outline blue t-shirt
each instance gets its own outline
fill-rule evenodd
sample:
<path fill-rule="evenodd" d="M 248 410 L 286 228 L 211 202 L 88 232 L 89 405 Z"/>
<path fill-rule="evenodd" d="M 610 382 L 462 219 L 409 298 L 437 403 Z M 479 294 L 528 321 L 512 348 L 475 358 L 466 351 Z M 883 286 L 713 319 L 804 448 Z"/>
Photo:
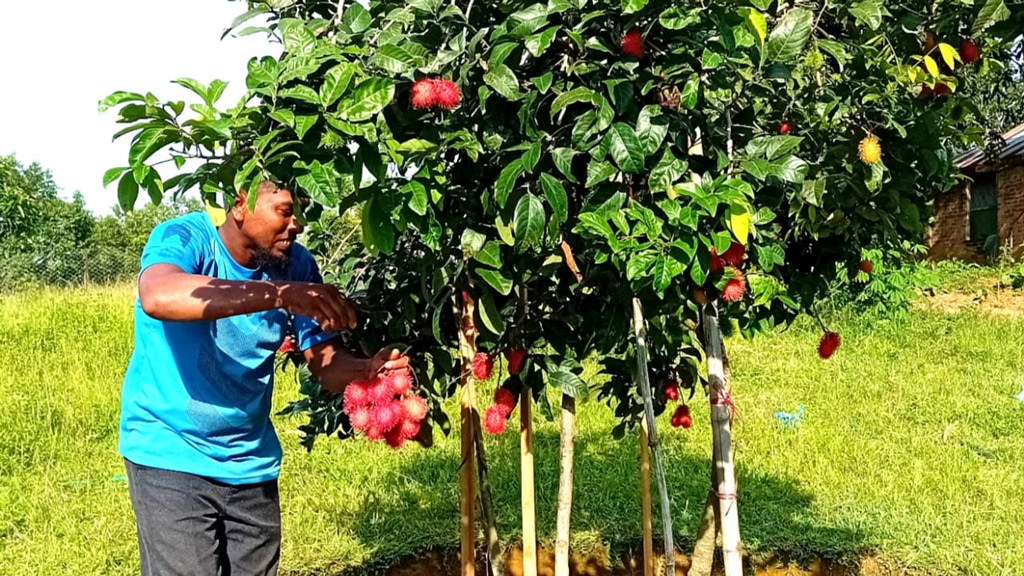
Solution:
<path fill-rule="evenodd" d="M 137 297 L 134 310 L 134 348 L 122 389 L 119 449 L 122 456 L 137 464 L 199 475 L 230 484 L 248 484 L 278 478 L 282 451 L 270 419 L 275 357 L 290 324 L 296 335 L 299 349 L 304 350 L 337 336 L 321 330 L 315 320 L 278 309 L 208 321 L 160 321 L 145 314 Z M 154 228 L 142 255 L 141 270 L 158 263 L 174 264 L 187 272 L 228 280 L 268 280 L 264 272 L 240 266 L 230 255 L 207 214 L 200 211 L 167 221 Z M 293 242 L 286 278 L 294 281 L 323 282 L 311 253 Z"/>

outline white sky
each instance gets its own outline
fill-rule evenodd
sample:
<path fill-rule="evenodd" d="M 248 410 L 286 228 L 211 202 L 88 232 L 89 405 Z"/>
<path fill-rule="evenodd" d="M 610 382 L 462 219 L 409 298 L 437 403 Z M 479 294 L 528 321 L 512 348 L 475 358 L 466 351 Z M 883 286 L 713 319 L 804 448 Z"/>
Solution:
<path fill-rule="evenodd" d="M 116 125 L 114 110 L 100 116 L 96 103 L 113 91 L 153 92 L 159 99 L 189 99 L 190 91 L 169 82 L 180 77 L 191 77 L 207 84 L 216 77 L 230 83 L 220 103 L 234 105 L 243 94 L 246 63 L 250 57 L 278 53 L 280 48 L 268 42 L 263 34 L 219 40 L 222 31 L 247 8 L 245 3 L 222 0 L 48 0 L 3 1 L 0 13 L 0 67 L 4 80 L 0 93 L 0 155 L 14 153 L 23 166 L 35 161 L 50 170 L 65 199 L 80 189 L 90 210 L 97 214 L 108 214 L 116 201 L 116 182 L 104 190 L 101 177 L 107 168 L 126 165 L 130 135 L 113 144 L 110 137 L 124 125 Z"/>

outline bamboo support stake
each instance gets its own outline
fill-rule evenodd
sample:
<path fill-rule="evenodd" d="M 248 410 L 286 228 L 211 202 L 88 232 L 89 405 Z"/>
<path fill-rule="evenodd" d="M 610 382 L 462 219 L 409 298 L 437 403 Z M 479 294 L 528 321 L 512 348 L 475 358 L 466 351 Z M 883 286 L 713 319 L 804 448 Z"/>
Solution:
<path fill-rule="evenodd" d="M 520 405 L 521 451 L 521 484 L 523 548 L 523 576 L 537 576 L 536 514 L 535 505 L 534 460 L 533 450 L 532 401 L 530 389 L 524 386 L 521 393 Z"/>
<path fill-rule="evenodd" d="M 560 472 L 556 524 L 555 563 L 555 576 L 569 576 L 570 526 L 573 489 L 575 418 L 575 398 L 563 393 L 561 407 L 560 460 Z"/>
<path fill-rule="evenodd" d="M 475 347 L 475 329 L 473 325 L 473 301 L 465 297 L 462 309 L 456 306 L 456 314 L 460 321 L 459 332 L 461 363 L 460 377 L 461 383 L 460 411 L 461 425 L 461 481 L 460 485 L 461 505 L 460 515 L 461 541 L 461 576 L 475 576 L 475 510 L 474 469 L 475 465 L 474 442 L 474 425 L 477 421 L 476 415 L 474 381 L 471 372 L 471 365 Z"/>
<path fill-rule="evenodd" d="M 647 362 L 647 350 L 645 338 L 645 327 L 642 309 L 639 299 L 633 298 L 633 319 L 636 344 L 637 372 L 645 407 L 645 416 L 649 425 L 649 445 L 653 452 L 653 459 L 659 490 L 662 512 L 663 535 L 665 551 L 665 558 L 664 567 L 666 576 L 675 576 L 675 550 L 673 541 L 671 509 L 661 450 L 658 440 Z"/>
<path fill-rule="evenodd" d="M 650 457 L 648 428 L 646 416 L 641 419 L 640 433 L 641 471 L 641 482 L 643 521 L 642 531 L 643 535 L 643 576 L 653 576 L 654 568 L 653 535 L 651 505 L 652 505 L 650 477 Z"/>
<path fill-rule="evenodd" d="M 725 373 L 724 356 L 724 347 L 719 329 L 717 310 L 713 303 L 704 307 L 702 322 L 704 330 L 709 379 L 711 411 L 715 460 L 714 464 L 717 481 L 716 487 L 719 504 L 718 522 L 722 537 L 722 549 L 726 576 L 742 576 L 742 558 L 740 550 L 740 536 L 734 456 L 731 444 L 731 426 L 732 404 Z"/>

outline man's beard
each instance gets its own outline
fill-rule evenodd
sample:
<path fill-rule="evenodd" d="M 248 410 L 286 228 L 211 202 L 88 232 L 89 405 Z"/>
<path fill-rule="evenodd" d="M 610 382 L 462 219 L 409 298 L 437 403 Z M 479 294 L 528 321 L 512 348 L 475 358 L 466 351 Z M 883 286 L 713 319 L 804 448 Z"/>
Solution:
<path fill-rule="evenodd" d="M 253 267 L 263 272 L 272 279 L 283 280 L 287 278 L 290 251 L 292 250 L 290 245 L 283 255 L 277 255 L 270 250 L 261 248 L 254 251 L 251 263 Z"/>

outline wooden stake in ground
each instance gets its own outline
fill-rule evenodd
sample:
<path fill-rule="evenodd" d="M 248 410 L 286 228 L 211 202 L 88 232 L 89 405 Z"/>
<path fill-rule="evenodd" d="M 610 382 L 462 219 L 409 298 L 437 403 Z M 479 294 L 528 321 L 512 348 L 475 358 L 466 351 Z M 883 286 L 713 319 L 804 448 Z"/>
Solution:
<path fill-rule="evenodd" d="M 640 480 L 642 497 L 643 568 L 643 576 L 653 576 L 654 568 L 653 535 L 651 507 L 652 503 L 650 483 L 650 458 L 648 426 L 646 416 L 641 419 L 640 434 L 641 474 Z"/>
<path fill-rule="evenodd" d="M 573 490 L 573 481 L 575 421 L 575 398 L 563 392 L 561 406 L 560 463 L 560 472 L 557 511 L 555 555 L 555 576 L 569 576 L 569 539 Z"/>
<path fill-rule="evenodd" d="M 672 528 L 671 509 L 661 449 L 658 441 L 656 423 L 654 416 L 653 402 L 647 364 L 647 350 L 645 338 L 646 331 L 642 309 L 639 299 L 633 298 L 633 315 L 637 363 L 637 376 L 644 401 L 646 421 L 649 425 L 649 445 L 652 451 L 658 485 L 662 511 L 663 535 L 665 551 L 665 561 L 664 566 L 666 576 L 675 576 L 674 560 L 675 550 L 673 540 Z"/>
<path fill-rule="evenodd" d="M 459 338 L 461 362 L 460 374 L 461 392 L 460 402 L 461 438 L 461 480 L 460 485 L 461 507 L 460 515 L 461 543 L 461 576 L 475 576 L 475 496 L 474 492 L 475 440 L 474 426 L 477 422 L 474 382 L 471 370 L 472 359 L 475 354 L 475 330 L 473 318 L 474 304 L 468 297 L 464 297 L 463 307 L 456 306 L 456 313 L 459 320 Z"/>
<path fill-rule="evenodd" d="M 733 406 L 724 368 L 724 347 L 719 329 L 717 309 L 713 303 L 704 307 L 702 322 L 705 339 L 705 351 L 708 363 L 709 391 L 715 460 L 714 466 L 717 479 L 718 517 L 722 540 L 723 557 L 726 576 L 742 576 L 742 564 L 737 497 L 737 487 L 734 464 L 734 457 L 731 445 L 731 422 Z"/>
<path fill-rule="evenodd" d="M 535 503 L 534 460 L 532 444 L 533 428 L 532 423 L 531 390 L 524 386 L 521 392 L 520 406 L 521 450 L 521 490 L 523 549 L 523 576 L 537 576 L 536 516 Z"/>

